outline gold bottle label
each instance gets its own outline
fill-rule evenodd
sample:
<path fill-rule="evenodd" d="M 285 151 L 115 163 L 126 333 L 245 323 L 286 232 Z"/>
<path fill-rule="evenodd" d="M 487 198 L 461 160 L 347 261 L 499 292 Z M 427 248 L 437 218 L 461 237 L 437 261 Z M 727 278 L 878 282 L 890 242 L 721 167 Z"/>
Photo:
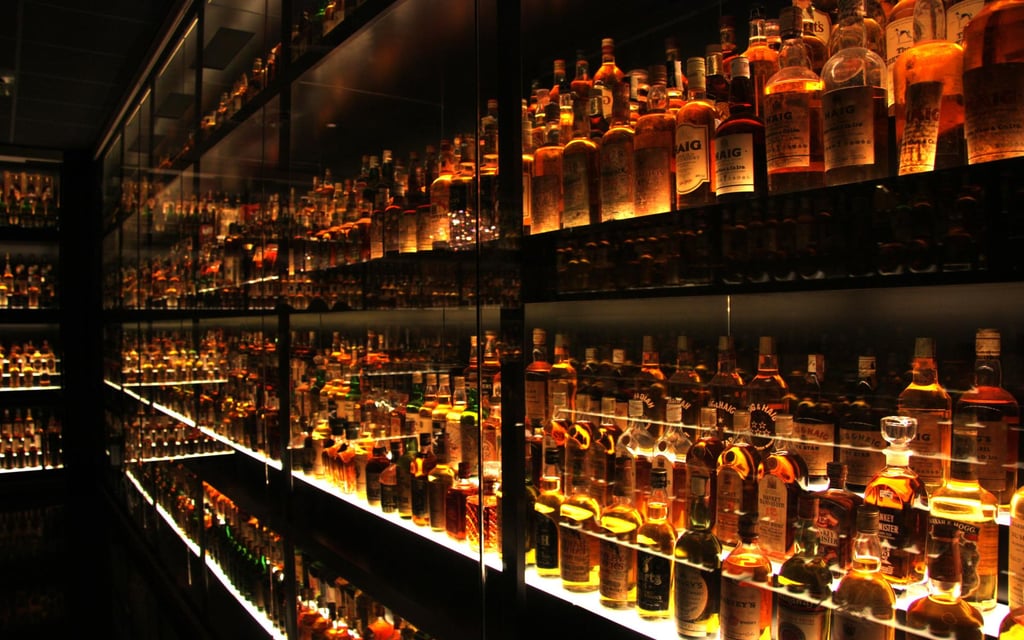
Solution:
<path fill-rule="evenodd" d="M 633 179 L 634 159 L 631 146 L 623 142 L 612 144 L 607 144 L 601 147 L 601 190 L 602 216 L 605 220 L 616 220 L 631 217 L 634 205 L 633 198 Z"/>
<path fill-rule="evenodd" d="M 885 460 L 882 451 L 888 444 L 881 438 L 877 425 L 866 425 L 865 429 L 841 428 L 839 437 L 841 446 L 839 456 L 841 462 L 847 465 L 848 472 L 847 483 L 854 485 L 866 486 L 878 471 L 885 467 Z"/>
<path fill-rule="evenodd" d="M 699 636 L 710 635 L 715 629 L 709 629 L 708 619 L 718 610 L 718 595 L 715 587 L 719 582 L 718 574 L 703 571 L 681 564 L 677 564 L 674 593 L 675 614 L 677 629 L 680 635 L 694 635 Z"/>
<path fill-rule="evenodd" d="M 827 477 L 827 464 L 833 460 L 833 444 L 835 440 L 835 424 L 797 421 L 793 425 L 794 441 L 792 445 L 792 450 L 804 459 L 810 476 Z"/>
<path fill-rule="evenodd" d="M 716 193 L 720 195 L 735 193 L 752 193 L 755 189 L 755 165 L 753 133 L 738 133 L 724 136 L 719 136 L 714 139 L 712 145 L 714 154 Z"/>
<path fill-rule="evenodd" d="M 946 39 L 959 44 L 963 45 L 963 33 L 973 16 L 980 12 L 985 3 L 985 0 L 963 0 L 965 1 L 955 2 L 946 9 Z"/>
<path fill-rule="evenodd" d="M 871 86 L 859 86 L 836 89 L 825 93 L 823 97 L 823 106 L 825 161 L 826 171 L 839 168 L 871 165 L 875 164 L 874 143 L 875 137 L 873 96 L 875 88 Z"/>
<path fill-rule="evenodd" d="M 779 596 L 778 603 L 778 638 L 788 640 L 813 640 L 827 637 L 828 627 L 827 608 L 802 600 L 785 596 Z"/>
<path fill-rule="evenodd" d="M 1009 570 L 1008 591 L 1008 602 L 1011 609 L 1024 606 L 1024 517 L 1012 517 L 1009 532 L 1009 556 L 1007 566 Z"/>
<path fill-rule="evenodd" d="M 935 157 L 938 140 L 943 86 L 941 81 L 934 82 L 920 82 L 909 85 L 906 90 L 906 106 L 905 127 L 899 150 L 899 175 L 932 171 L 935 163 Z"/>
<path fill-rule="evenodd" d="M 948 458 L 949 437 L 950 424 L 939 425 L 945 417 L 945 412 L 930 413 L 923 411 L 907 411 L 906 415 L 916 418 L 918 422 L 918 429 L 917 436 L 911 441 L 910 446 L 914 453 L 910 461 L 910 466 L 918 475 L 921 481 L 927 485 L 940 485 L 944 479 L 945 462 Z"/>
<path fill-rule="evenodd" d="M 767 474 L 759 481 L 758 494 L 758 515 L 760 519 L 758 527 L 760 545 L 765 552 L 781 556 L 787 552 L 787 531 L 790 525 L 788 517 L 788 493 L 784 482 L 778 476 Z"/>
<path fill-rule="evenodd" d="M 531 233 L 541 233 L 558 230 L 560 226 L 560 215 L 559 204 L 562 186 L 560 176 L 556 175 L 545 175 L 533 177 L 532 194 L 533 199 L 532 208 L 532 220 Z"/>
<path fill-rule="evenodd" d="M 767 164 L 769 172 L 789 168 L 808 168 L 810 164 L 810 93 L 782 92 L 766 95 L 764 100 Z"/>
<path fill-rule="evenodd" d="M 759 640 L 761 636 L 761 628 L 760 624 L 763 601 L 762 589 L 756 586 L 749 585 L 723 576 L 721 588 L 722 599 L 721 610 L 722 627 L 721 632 L 721 640 Z"/>
<path fill-rule="evenodd" d="M 655 146 L 635 150 L 636 197 L 637 201 L 636 215 L 646 215 L 670 211 L 672 194 L 671 151 L 670 147 L 664 146 Z"/>
<path fill-rule="evenodd" d="M 600 594 L 607 599 L 623 602 L 630 600 L 630 593 L 635 585 L 635 550 L 613 541 L 602 540 L 600 547 Z"/>
<path fill-rule="evenodd" d="M 590 187 L 589 180 L 597 178 L 588 174 L 588 158 L 583 152 L 563 155 L 563 217 L 562 224 L 563 228 L 569 228 L 591 224 L 590 215 Z"/>
<path fill-rule="evenodd" d="M 709 133 L 708 128 L 704 126 L 682 123 L 677 126 L 675 141 L 676 163 L 676 193 L 681 194 L 688 194 L 694 192 L 710 180 L 710 160 Z"/>
<path fill-rule="evenodd" d="M 974 68 L 965 72 L 963 86 L 965 105 L 965 130 L 969 163 L 973 164 L 1024 155 L 1024 62 L 1008 62 Z"/>

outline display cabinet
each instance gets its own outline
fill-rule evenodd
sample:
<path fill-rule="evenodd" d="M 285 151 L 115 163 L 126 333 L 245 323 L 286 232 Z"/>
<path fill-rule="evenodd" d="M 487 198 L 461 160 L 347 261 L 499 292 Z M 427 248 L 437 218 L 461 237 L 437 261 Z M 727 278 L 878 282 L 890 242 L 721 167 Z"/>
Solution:
<path fill-rule="evenodd" d="M 1020 277 L 1021 220 L 1016 207 L 1018 158 L 824 187 L 689 203 L 674 190 L 612 210 L 611 200 L 658 182 L 654 155 L 636 135 L 634 177 L 616 184 L 611 156 L 591 179 L 614 187 L 586 191 L 594 204 L 584 218 L 566 218 L 570 137 L 589 138 L 572 120 L 584 115 L 596 140 L 614 114 L 641 129 L 665 63 L 668 105 L 684 102 L 686 58 L 705 56 L 705 43 L 740 43 L 722 15 L 746 16 L 737 2 L 641 2 L 628 8 L 567 3 L 408 0 L 322 3 L 214 0 L 192 5 L 102 150 L 104 383 L 110 485 L 138 508 L 137 489 L 163 493 L 138 512 L 163 517 L 187 538 L 184 564 L 208 577 L 192 595 L 201 607 L 221 578 L 243 604 L 262 600 L 269 635 L 298 638 L 314 616 L 310 594 L 331 597 L 319 565 L 330 566 L 435 638 L 519 637 L 539 626 L 632 637 L 673 638 L 689 592 L 649 573 L 656 564 L 692 578 L 694 568 L 675 538 L 695 526 L 686 515 L 707 506 L 726 551 L 707 558 L 715 588 L 737 582 L 718 569 L 740 537 L 742 515 L 756 511 L 771 575 L 739 582 L 824 617 L 852 614 L 831 596 L 846 568 L 833 557 L 828 589 L 811 597 L 784 582 L 801 496 L 815 494 L 823 532 L 841 516 L 850 528 L 826 545 L 837 556 L 853 541 L 853 504 L 875 500 L 873 479 L 884 463 L 881 417 L 902 413 L 919 419 L 910 465 L 940 503 L 965 427 L 985 423 L 974 444 L 975 474 L 994 499 L 985 509 L 985 569 L 964 565 L 987 588 L 983 634 L 995 638 L 1009 605 L 1010 496 L 1021 486 L 1019 425 L 1009 402 L 1001 418 L 977 413 L 975 359 L 1000 361 L 1004 389 L 1021 398 Z M 268 548 L 270 593 L 246 592 L 247 573 L 224 572 L 217 525 L 189 535 L 203 500 L 212 500 L 215 524 L 234 523 L 229 501 L 260 524 L 255 544 Z M 740 443 L 747 427 L 756 461 L 743 498 L 717 478 L 718 451 L 708 438 Z M 789 451 L 806 467 L 778 503 L 758 499 Z M 906 629 L 909 604 L 927 591 L 924 581 L 907 579 L 885 624 Z M 905 388 L 921 385 L 944 389 L 946 406 L 932 413 L 908 400 Z M 662 469 L 668 493 L 660 545 L 649 526 Z M 625 70 L 619 98 L 601 66 L 602 53 Z M 825 495 L 841 461 L 851 491 Z M 700 485 L 726 508 L 694 503 L 689 488 Z M 730 612 L 716 610 L 700 622 L 712 633 Z M 571 82 L 573 53 L 590 68 Z M 580 154 L 613 153 L 608 138 Z M 923 496 L 907 514 L 930 518 Z M 883 529 L 886 549 L 908 548 Z"/>

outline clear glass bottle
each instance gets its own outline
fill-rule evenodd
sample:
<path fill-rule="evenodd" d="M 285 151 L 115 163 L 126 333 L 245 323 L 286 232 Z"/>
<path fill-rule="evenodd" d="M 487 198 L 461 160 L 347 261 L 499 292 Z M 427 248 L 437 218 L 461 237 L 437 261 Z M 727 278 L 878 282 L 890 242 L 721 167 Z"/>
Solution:
<path fill-rule="evenodd" d="M 667 382 L 666 422 L 682 424 L 684 428 L 696 429 L 699 424 L 700 409 L 707 405 L 709 393 L 697 370 L 690 339 L 686 336 L 677 336 L 677 354 L 675 368 Z"/>
<path fill-rule="evenodd" d="M 756 94 L 751 75 L 749 60 L 743 56 L 737 56 L 732 59 L 729 95 L 729 117 L 717 127 L 712 144 L 715 172 L 714 182 L 717 200 L 723 202 L 746 199 L 752 194 L 763 194 L 766 190 L 767 176 L 764 123 L 756 112 Z"/>
<path fill-rule="evenodd" d="M 652 469 L 651 494 L 648 499 L 646 518 L 637 533 L 637 544 L 648 551 L 639 551 L 637 561 L 637 612 L 641 618 L 655 620 L 667 619 L 671 613 L 673 566 L 672 556 L 677 532 L 669 520 L 671 509 L 671 499 L 667 489 L 669 473 L 667 469 Z"/>
<path fill-rule="evenodd" d="M 948 476 L 951 435 L 951 398 L 939 382 L 936 364 L 934 339 L 929 338 L 916 338 L 912 381 L 899 395 L 897 403 L 898 414 L 913 417 L 917 423 L 917 437 L 911 445 L 915 455 L 911 462 L 911 467 L 924 483 L 929 493 L 938 488 Z"/>
<path fill-rule="evenodd" d="M 833 619 L 832 640 L 864 640 L 868 639 L 895 640 L 895 594 L 889 582 L 880 573 L 883 549 L 879 534 L 879 509 L 873 505 L 863 504 L 858 506 L 856 514 L 857 532 L 852 544 L 852 563 L 849 571 L 842 577 L 831 598 L 836 607 Z"/>
<path fill-rule="evenodd" d="M 677 632 L 680 637 L 706 638 L 716 636 L 719 631 L 721 544 L 712 532 L 714 521 L 714 509 L 711 497 L 714 484 L 705 475 L 695 474 L 690 477 L 688 523 L 675 545 L 674 614 Z"/>
<path fill-rule="evenodd" d="M 933 523 L 928 529 L 929 545 L 927 574 L 929 594 L 910 603 L 907 609 L 906 622 L 909 628 L 923 630 L 922 635 L 907 632 L 907 638 L 949 637 L 958 640 L 981 640 L 984 636 L 982 629 L 984 622 L 981 612 L 961 597 L 962 578 L 961 533 L 954 524 Z"/>
<path fill-rule="evenodd" d="M 548 391 L 548 380 L 550 376 L 551 366 L 547 356 L 546 333 L 543 329 L 535 328 L 532 334 L 533 349 L 531 363 L 526 367 L 525 380 L 526 425 L 529 432 L 537 428 L 544 428 L 550 416 L 550 407 Z"/>
<path fill-rule="evenodd" d="M 756 512 L 758 497 L 758 484 L 764 473 L 761 453 L 750 441 L 750 433 L 749 429 L 750 413 L 744 410 L 738 410 L 734 416 L 734 436 L 731 442 L 719 457 L 717 469 L 716 516 L 715 533 L 724 546 L 735 546 L 740 542 L 739 525 L 741 517 L 745 514 Z"/>
<path fill-rule="evenodd" d="M 818 638 L 822 640 L 828 640 L 830 636 L 832 609 L 822 603 L 831 596 L 832 573 L 821 547 L 817 526 L 819 497 L 810 493 L 799 496 L 795 530 L 793 555 L 782 564 L 776 579 L 777 585 L 787 590 L 788 594 L 779 594 L 777 598 L 777 612 L 773 637 L 782 638 L 791 637 Z"/>
<path fill-rule="evenodd" d="M 770 640 L 774 593 L 768 588 L 772 574 L 772 565 L 759 546 L 757 533 L 758 513 L 749 511 L 740 520 L 738 530 L 739 542 L 723 561 L 721 572 L 720 639 L 725 640 L 736 640 L 747 639 Z"/>
<path fill-rule="evenodd" d="M 647 98 L 647 112 L 640 115 L 636 123 L 634 141 L 635 175 L 636 176 L 634 214 L 640 216 L 667 212 L 674 210 L 675 178 L 675 157 L 674 152 L 675 116 L 668 111 L 668 100 L 666 80 L 666 69 L 664 65 L 654 65 L 651 70 L 650 83 Z"/>

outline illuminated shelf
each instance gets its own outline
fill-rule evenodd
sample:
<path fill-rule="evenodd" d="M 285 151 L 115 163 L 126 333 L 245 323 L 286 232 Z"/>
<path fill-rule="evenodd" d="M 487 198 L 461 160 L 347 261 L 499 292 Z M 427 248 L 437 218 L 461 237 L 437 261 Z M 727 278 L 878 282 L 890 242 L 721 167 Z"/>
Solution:
<path fill-rule="evenodd" d="M 307 475 L 298 471 L 293 471 L 293 476 L 304 483 L 383 520 L 394 526 L 404 529 L 420 537 L 458 553 L 472 560 L 480 561 L 480 552 L 475 550 L 466 542 L 453 539 L 443 532 L 432 531 L 432 529 L 414 524 L 411 519 L 403 519 L 396 513 L 383 513 L 379 507 L 374 507 L 356 496 L 342 492 L 338 487 L 325 480 Z M 483 554 L 483 562 L 489 567 L 498 571 L 503 571 L 503 564 L 498 554 L 493 552 L 487 552 Z"/>
<path fill-rule="evenodd" d="M 253 450 L 222 435 L 205 426 L 199 426 L 198 429 L 206 435 L 228 446 L 233 450 L 243 454 L 279 471 L 283 469 L 283 465 L 281 461 L 272 459 L 262 452 Z"/>
<path fill-rule="evenodd" d="M 177 461 L 189 459 L 199 459 L 234 454 L 232 449 L 227 451 L 219 451 L 203 453 L 187 454 L 183 454 L 168 456 L 145 457 L 141 458 L 136 457 L 132 457 L 125 460 L 126 463 L 141 464 L 156 462 L 173 461 Z"/>
<path fill-rule="evenodd" d="M 173 382 L 154 382 L 132 383 L 124 383 L 118 386 L 125 389 L 130 388 L 165 387 L 175 387 L 199 385 L 214 384 L 224 384 L 229 381 L 226 379 L 210 379 L 206 380 L 177 381 Z"/>
<path fill-rule="evenodd" d="M 195 421 L 176 411 L 159 403 L 151 401 L 143 397 L 120 384 L 107 380 L 103 380 L 106 385 L 136 400 L 146 406 L 149 406 L 156 410 L 189 427 L 196 427 Z"/>
<path fill-rule="evenodd" d="M 272 621 L 240 592 L 231 582 L 216 562 L 207 556 L 204 562 L 210 571 L 221 583 L 224 587 L 237 601 L 242 607 L 264 630 L 270 637 L 276 640 L 287 640 L 285 633 L 274 625 Z"/>
<path fill-rule="evenodd" d="M 160 505 L 156 502 L 153 498 L 143 487 L 137 478 L 129 471 L 125 471 L 125 475 L 131 483 L 147 502 L 155 507 L 156 511 L 172 530 L 182 541 L 195 556 L 199 557 L 201 553 L 199 546 L 193 541 L 188 536 L 180 527 L 171 515 Z"/>
<path fill-rule="evenodd" d="M 45 466 L 35 465 L 37 466 L 9 469 L 0 469 L 0 475 L 6 475 L 23 473 L 42 472 L 63 469 L 64 465 L 62 464 L 55 467 L 53 466 Z"/>
<path fill-rule="evenodd" d="M 46 386 L 16 387 L 8 387 L 6 386 L 0 387 L 0 393 L 13 393 L 36 392 L 58 391 L 62 389 L 61 385 L 48 385 Z"/>

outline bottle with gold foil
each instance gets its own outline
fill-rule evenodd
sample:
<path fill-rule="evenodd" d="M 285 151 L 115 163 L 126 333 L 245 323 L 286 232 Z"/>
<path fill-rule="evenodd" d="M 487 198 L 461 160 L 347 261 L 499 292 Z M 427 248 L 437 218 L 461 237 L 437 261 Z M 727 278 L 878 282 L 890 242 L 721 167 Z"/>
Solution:
<path fill-rule="evenodd" d="M 924 577 L 926 526 L 928 515 L 928 496 L 923 482 L 910 466 L 912 452 L 908 444 L 917 436 L 917 420 L 904 416 L 890 416 L 882 419 L 881 433 L 890 446 L 885 450 L 886 466 L 867 485 L 864 496 L 865 503 L 878 507 L 880 524 L 879 536 L 883 542 L 881 574 L 893 584 L 905 585 L 919 583 Z"/>
<path fill-rule="evenodd" d="M 850 570 L 841 579 L 832 597 L 836 610 L 833 617 L 832 640 L 865 640 L 870 639 L 893 640 L 895 636 L 895 594 L 890 584 L 881 574 L 882 543 L 879 537 L 879 510 L 874 505 L 862 504 L 857 508 L 857 533 L 852 546 L 852 562 Z"/>
<path fill-rule="evenodd" d="M 900 394 L 897 401 L 898 414 L 913 417 L 917 423 L 917 436 L 911 444 L 915 456 L 911 460 L 911 467 L 925 485 L 929 493 L 937 489 L 948 475 L 948 464 L 951 434 L 951 398 L 939 382 L 935 356 L 934 340 L 930 338 L 916 338 L 912 381 Z"/>
<path fill-rule="evenodd" d="M 590 592 L 598 589 L 599 544 L 597 519 L 602 509 L 590 493 L 590 484 L 583 459 L 576 458 L 571 467 L 571 490 L 560 508 L 560 519 L 561 527 L 559 531 L 560 569 L 563 588 L 571 592 Z"/>
<path fill-rule="evenodd" d="M 772 565 L 759 546 L 757 530 L 758 515 L 755 511 L 743 515 L 738 526 L 739 542 L 723 561 L 721 572 L 720 639 L 725 640 L 742 640 L 746 639 L 767 640 L 771 639 L 771 627 L 773 603 L 773 593 L 769 588 L 772 572 Z"/>
<path fill-rule="evenodd" d="M 757 511 L 760 515 L 759 531 L 760 545 L 769 558 L 781 562 L 788 558 L 794 541 L 795 531 L 792 524 L 798 517 L 798 506 L 800 498 L 807 493 L 807 467 L 802 457 L 789 449 L 794 419 L 789 414 L 778 414 L 776 422 L 776 437 L 763 462 L 764 474 L 758 481 Z"/>
<path fill-rule="evenodd" d="M 636 181 L 635 190 L 635 215 L 640 216 L 667 212 L 673 210 L 675 190 L 675 157 L 674 152 L 675 116 L 668 111 L 668 100 L 666 80 L 666 69 L 664 65 L 655 65 L 651 68 L 650 83 L 647 99 L 647 112 L 640 115 L 636 123 L 634 145 Z"/>
<path fill-rule="evenodd" d="M 963 566 L 961 574 L 961 597 L 984 612 L 995 607 L 999 556 L 999 528 L 996 522 L 998 507 L 995 496 L 979 485 L 977 467 L 981 465 L 977 456 L 979 432 L 984 432 L 984 425 L 969 423 L 955 427 L 950 465 L 950 478 L 929 496 L 930 512 L 929 522 L 933 529 L 938 525 L 949 525 L 959 530 L 961 548 L 959 553 Z M 927 550 L 932 555 L 934 546 L 943 544 L 929 539 Z"/>
<path fill-rule="evenodd" d="M 773 637 L 780 638 L 798 637 L 828 640 L 831 624 L 832 609 L 823 604 L 831 595 L 832 574 L 821 548 L 817 526 L 819 497 L 810 493 L 799 497 L 793 555 L 783 563 L 776 578 L 777 584 L 789 593 L 777 595 L 777 612 Z"/>
<path fill-rule="evenodd" d="M 671 593 L 674 562 L 672 556 L 677 534 L 669 520 L 671 503 L 667 488 L 669 474 L 666 469 L 652 469 L 651 494 L 647 502 L 647 512 L 645 520 L 637 532 L 637 542 L 639 546 L 650 551 L 639 551 L 637 561 L 637 612 L 641 618 L 655 620 L 667 619 L 671 612 Z"/>
<path fill-rule="evenodd" d="M 643 517 L 634 504 L 634 492 L 627 460 L 621 457 L 616 459 L 616 476 L 612 491 L 613 495 L 612 502 L 602 510 L 599 522 L 606 535 L 600 542 L 600 560 L 599 581 L 600 603 L 604 606 L 615 609 L 633 608 L 636 604 L 637 558 L 636 546 L 638 529 L 643 524 Z"/>
<path fill-rule="evenodd" d="M 914 44 L 895 61 L 892 69 L 894 92 L 896 129 L 900 175 L 961 166 L 966 162 L 966 151 L 963 127 L 963 48 L 945 38 L 946 22 L 942 0 L 915 0 L 913 16 Z"/>
<path fill-rule="evenodd" d="M 1024 155 L 1024 92 L 1015 89 L 1018 85 L 1021 64 L 1024 60 L 1024 52 L 1017 44 L 1024 29 L 1024 0 L 988 0 L 980 11 L 972 17 L 963 32 L 964 66 L 965 131 L 968 162 L 974 164 Z"/>
<path fill-rule="evenodd" d="M 736 546 L 739 542 L 739 524 L 743 515 L 756 512 L 758 499 L 758 484 L 764 472 L 760 451 L 750 442 L 749 422 L 751 413 L 741 409 L 734 416 L 734 436 L 730 444 L 719 457 L 717 469 L 717 484 L 715 533 L 724 546 Z"/>
<path fill-rule="evenodd" d="M 779 56 L 780 70 L 768 79 L 764 87 L 763 112 L 766 134 L 768 189 L 772 194 L 820 187 L 824 185 L 824 151 L 822 141 L 822 122 L 821 99 L 823 84 L 819 75 L 811 69 L 807 48 L 804 42 L 802 12 L 800 7 L 783 7 L 780 13 L 780 31 L 783 43 Z"/>
<path fill-rule="evenodd" d="M 984 636 L 982 629 L 984 622 L 981 612 L 961 597 L 962 579 L 962 546 L 960 530 L 953 524 L 934 523 L 929 527 L 928 578 L 929 595 L 911 602 L 907 609 L 906 620 L 908 628 L 922 630 L 921 635 L 907 632 L 907 638 L 949 637 L 958 640 L 981 640 Z"/>
<path fill-rule="evenodd" d="M 674 584 L 674 614 L 677 632 L 680 637 L 706 638 L 717 635 L 719 628 L 721 544 L 713 534 L 714 511 L 711 495 L 712 484 L 706 476 L 696 474 L 691 476 L 689 490 L 688 526 L 676 542 L 674 556 L 676 562 Z"/>

